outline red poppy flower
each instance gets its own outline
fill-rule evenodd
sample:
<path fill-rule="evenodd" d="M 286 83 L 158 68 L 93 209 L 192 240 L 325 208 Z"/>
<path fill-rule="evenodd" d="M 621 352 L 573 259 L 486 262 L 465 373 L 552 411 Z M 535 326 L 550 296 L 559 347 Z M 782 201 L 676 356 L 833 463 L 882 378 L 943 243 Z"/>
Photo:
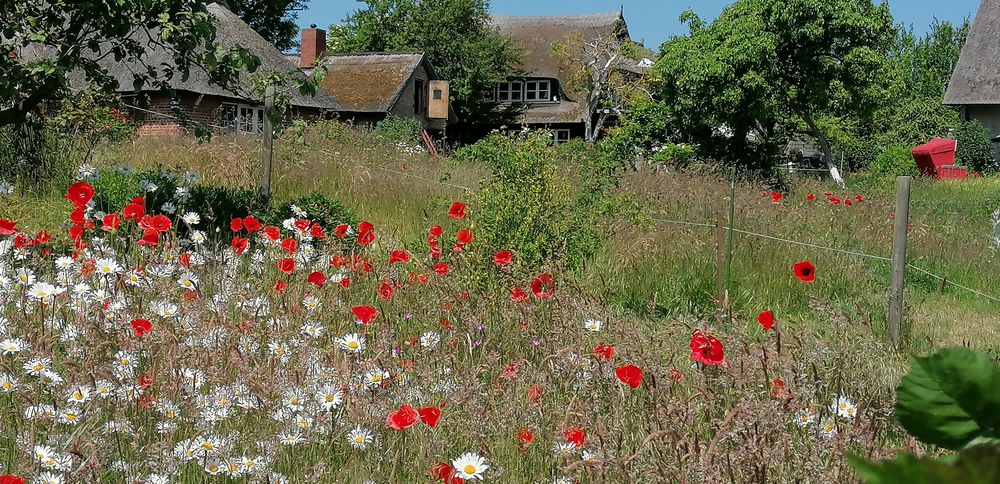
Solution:
<path fill-rule="evenodd" d="M 438 407 L 430 406 L 429 407 L 421 408 L 418 412 L 420 420 L 425 424 L 432 428 L 436 426 L 441 416 L 441 411 Z"/>
<path fill-rule="evenodd" d="M 450 270 L 448 265 L 443 262 L 437 262 L 433 267 L 434 272 L 442 276 L 448 274 Z"/>
<path fill-rule="evenodd" d="M 6 475 L 0 475 L 0 484 L 25 484 L 25 480 L 21 477 L 16 475 L 8 474 Z"/>
<path fill-rule="evenodd" d="M 341 287 L 345 289 L 349 287 L 351 282 L 350 278 L 346 277 L 345 277 L 341 279 L 339 283 Z"/>
<path fill-rule="evenodd" d="M 403 250 L 397 250 L 391 252 L 389 260 L 389 264 L 400 263 L 400 262 L 405 263 L 410 261 L 410 255 L 407 251 Z"/>
<path fill-rule="evenodd" d="M 543 273 L 531 281 L 531 290 L 535 297 L 539 299 L 547 299 L 552 297 L 554 289 L 554 282 L 551 276 L 547 273 Z"/>
<path fill-rule="evenodd" d="M 517 436 L 517 440 L 523 445 L 529 445 L 533 442 L 534 438 L 534 434 L 529 428 L 523 428 L 518 431 Z"/>
<path fill-rule="evenodd" d="M 13 242 L 16 249 L 22 249 L 28 246 L 31 241 L 27 235 L 23 233 L 19 233 L 15 235 Z"/>
<path fill-rule="evenodd" d="M 538 403 L 543 393 L 539 385 L 535 384 L 530 387 L 528 394 L 528 399 L 534 402 Z"/>
<path fill-rule="evenodd" d="M 443 232 L 442 226 L 438 225 L 436 226 L 430 227 L 429 232 L 432 237 L 437 238 L 441 236 Z"/>
<path fill-rule="evenodd" d="M 44 244 L 51 240 L 50 234 L 46 230 L 41 230 L 36 236 L 33 242 L 33 245 L 37 245 Z"/>
<path fill-rule="evenodd" d="M 284 258 L 278 262 L 278 267 L 280 271 L 286 274 L 292 273 L 295 269 L 295 261 L 291 258 Z"/>
<path fill-rule="evenodd" d="M 144 390 L 150 388 L 153 382 L 153 376 L 150 374 L 145 374 L 140 376 L 139 381 L 138 379 L 140 389 Z"/>
<path fill-rule="evenodd" d="M 156 246 L 159 241 L 159 235 L 157 231 L 152 229 L 144 231 L 143 237 L 138 241 L 137 240 L 137 245 L 146 246 Z"/>
<path fill-rule="evenodd" d="M 759 314 L 757 319 L 759 323 L 764 329 L 766 331 L 771 329 L 774 323 L 774 317 L 772 311 L 766 311 Z"/>
<path fill-rule="evenodd" d="M 103 217 L 101 230 L 106 231 L 112 231 L 117 230 L 120 226 L 122 218 L 119 214 L 115 213 L 109 213 Z"/>
<path fill-rule="evenodd" d="M 578 448 L 584 447 L 585 443 L 585 432 L 579 428 L 575 427 L 564 431 L 564 436 L 567 442 L 574 444 Z"/>
<path fill-rule="evenodd" d="M 771 195 L 772 200 L 771 201 L 772 204 L 780 204 L 783 197 L 782 193 L 776 192 L 772 192 Z"/>
<path fill-rule="evenodd" d="M 815 195 L 813 194 L 808 194 L 806 197 L 808 201 L 814 201 L 815 199 Z"/>
<path fill-rule="evenodd" d="M 841 200 L 838 198 L 833 197 L 829 198 L 829 203 L 834 205 L 838 205 L 841 204 Z"/>
<path fill-rule="evenodd" d="M 352 308 L 352 312 L 359 321 L 364 325 L 371 323 L 378 315 L 378 311 L 374 308 L 370 306 L 357 306 Z"/>
<path fill-rule="evenodd" d="M 86 222 L 85 213 L 85 207 L 80 206 L 73 210 L 70 215 L 70 221 L 77 224 L 82 224 Z"/>
<path fill-rule="evenodd" d="M 772 381 L 771 389 L 771 393 L 774 398 L 783 399 L 787 399 L 791 398 L 791 395 L 787 388 L 787 385 L 780 379 L 776 379 Z"/>
<path fill-rule="evenodd" d="M 449 464 L 442 462 L 440 462 L 433 465 L 430 470 L 429 474 L 432 479 L 437 480 L 442 480 L 446 481 L 454 476 L 455 472 L 453 468 Z"/>
<path fill-rule="evenodd" d="M 16 227 L 16 222 L 8 219 L 0 219 L 0 235 L 11 235 L 17 232 Z"/>
<path fill-rule="evenodd" d="M 284 291 L 287 287 L 287 283 L 283 280 L 278 280 L 273 287 L 273 290 L 278 293 L 280 293 Z"/>
<path fill-rule="evenodd" d="M 190 268 L 190 266 L 192 255 L 189 251 L 179 255 L 179 262 L 181 266 L 186 268 Z"/>
<path fill-rule="evenodd" d="M 297 249 L 298 245 L 296 240 L 290 237 L 282 240 L 280 244 L 282 250 L 289 254 L 294 254 Z"/>
<path fill-rule="evenodd" d="M 258 220 L 252 216 L 249 215 L 243 219 L 243 228 L 247 230 L 248 232 L 253 233 L 261 230 L 262 226 Z"/>
<path fill-rule="evenodd" d="M 308 282 L 318 287 L 323 287 L 326 280 L 326 276 L 321 272 L 317 271 L 311 273 L 307 278 Z"/>
<path fill-rule="evenodd" d="M 243 219 L 239 218 L 236 218 L 230 221 L 230 229 L 234 232 L 238 232 L 242 230 L 244 226 Z"/>
<path fill-rule="evenodd" d="M 508 265 L 512 262 L 513 254 L 511 251 L 507 250 L 497 252 L 494 256 L 494 261 L 497 265 L 502 266 Z"/>
<path fill-rule="evenodd" d="M 314 223 L 310 228 L 310 233 L 313 238 L 317 240 L 325 240 L 325 233 L 321 225 Z"/>
<path fill-rule="evenodd" d="M 683 378 L 683 376 L 679 370 L 675 369 L 671 369 L 670 372 L 671 376 L 675 382 L 680 382 Z"/>
<path fill-rule="evenodd" d="M 397 410 L 390 413 L 387 417 L 386 421 L 388 426 L 396 430 L 403 430 L 415 425 L 418 419 L 418 411 L 407 405 L 403 405 Z"/>
<path fill-rule="evenodd" d="M 235 235 L 231 242 L 231 249 L 235 254 L 240 255 L 244 253 L 248 247 L 249 243 L 249 239 L 239 237 Z"/>
<path fill-rule="evenodd" d="M 846 199 L 845 198 L 844 203 L 847 206 L 851 206 L 853 205 L 853 201 L 850 199 Z"/>
<path fill-rule="evenodd" d="M 136 337 L 141 337 L 148 333 L 152 331 L 152 324 L 150 321 L 143 319 L 134 319 L 131 323 L 134 333 Z"/>
<path fill-rule="evenodd" d="M 793 270 L 794 275 L 803 282 L 810 283 L 815 280 L 815 268 L 809 261 L 803 261 L 795 264 L 794 263 Z"/>
<path fill-rule="evenodd" d="M 643 373 L 641 369 L 633 365 L 627 365 L 619 367 L 615 371 L 616 377 L 622 382 L 628 385 L 633 389 L 636 389 L 641 384 L 643 377 Z"/>
<path fill-rule="evenodd" d="M 518 287 L 511 288 L 511 297 L 512 301 L 516 303 L 521 303 L 529 301 L 529 295 L 522 289 Z"/>
<path fill-rule="evenodd" d="M 864 199 L 865 198 L 861 195 L 857 194 L 856 196 L 855 194 L 855 200 L 858 202 L 862 202 Z"/>
<path fill-rule="evenodd" d="M 435 259 L 440 257 L 442 253 L 442 249 L 435 244 L 431 246 L 430 256 Z"/>
<path fill-rule="evenodd" d="M 79 181 L 69 186 L 66 197 L 74 206 L 79 207 L 85 206 L 93 197 L 95 192 L 92 186 L 88 183 L 84 181 Z"/>
<path fill-rule="evenodd" d="M 379 297 L 384 300 L 389 300 L 392 298 L 394 290 L 392 285 L 388 283 L 383 283 L 379 285 L 378 291 Z"/>
<path fill-rule="evenodd" d="M 299 233 L 303 233 L 308 229 L 310 225 L 310 221 L 305 219 L 297 219 L 293 224 L 295 228 L 296 228 L 301 232 Z"/>
<path fill-rule="evenodd" d="M 277 241 L 280 237 L 280 229 L 275 226 L 267 226 L 262 229 L 265 236 L 272 241 Z"/>
<path fill-rule="evenodd" d="M 724 363 L 724 354 L 723 347 L 720 341 L 713 337 L 704 335 L 701 331 L 695 331 L 690 342 L 690 347 L 692 351 L 691 356 L 692 360 L 708 365 L 720 365 Z"/>
<path fill-rule="evenodd" d="M 140 220 L 145 214 L 144 206 L 145 202 L 144 198 L 140 197 L 136 197 L 128 204 L 123 208 L 123 217 L 127 220 Z"/>
<path fill-rule="evenodd" d="M 349 225 L 345 224 L 341 224 L 336 226 L 334 230 L 334 235 L 338 238 L 342 239 L 346 237 L 349 231 Z"/>
<path fill-rule="evenodd" d="M 454 202 L 451 206 L 448 213 L 449 217 L 457 219 L 461 219 L 465 217 L 466 205 L 461 202 Z"/>
<path fill-rule="evenodd" d="M 372 243 L 376 238 L 373 225 L 366 221 L 364 221 L 359 224 L 357 241 L 359 245 L 366 246 Z"/>
<path fill-rule="evenodd" d="M 459 243 L 466 245 L 473 243 L 473 234 L 471 230 L 467 229 L 462 229 L 457 232 L 456 239 Z"/>
<path fill-rule="evenodd" d="M 613 357 L 615 352 L 615 347 L 612 345 L 602 344 L 594 348 L 593 354 L 605 360 L 609 360 Z"/>

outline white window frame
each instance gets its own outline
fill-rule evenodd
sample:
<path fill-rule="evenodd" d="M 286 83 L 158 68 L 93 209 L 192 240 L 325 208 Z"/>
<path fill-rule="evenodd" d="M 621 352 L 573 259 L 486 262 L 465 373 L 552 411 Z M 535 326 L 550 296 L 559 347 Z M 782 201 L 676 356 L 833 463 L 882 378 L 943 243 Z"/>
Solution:
<path fill-rule="evenodd" d="M 224 103 L 222 107 L 223 111 L 223 120 L 228 126 L 233 128 L 237 133 L 252 134 L 261 134 L 263 130 L 264 107 L 251 105 L 240 103 Z M 232 110 L 233 114 L 232 119 L 226 119 L 225 110 Z"/>
<path fill-rule="evenodd" d="M 558 102 L 553 100 L 555 95 L 553 91 L 554 83 L 551 79 L 535 78 L 528 78 L 524 79 L 518 79 L 505 82 L 499 84 L 495 91 L 495 100 L 501 103 L 524 103 L 528 104 L 539 103 L 547 103 Z"/>
<path fill-rule="evenodd" d="M 570 129 L 562 128 L 557 129 L 553 129 L 551 130 L 553 142 L 556 144 L 562 144 L 567 142 L 572 139 L 572 134 Z"/>

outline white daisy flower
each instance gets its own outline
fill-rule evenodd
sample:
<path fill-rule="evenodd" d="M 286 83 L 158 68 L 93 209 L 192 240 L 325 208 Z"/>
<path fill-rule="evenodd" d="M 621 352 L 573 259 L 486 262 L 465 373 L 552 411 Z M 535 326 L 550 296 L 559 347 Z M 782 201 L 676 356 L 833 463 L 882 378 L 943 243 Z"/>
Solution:
<path fill-rule="evenodd" d="M 467 452 L 452 461 L 452 465 L 457 475 L 464 480 L 476 479 L 482 481 L 484 473 L 489 467 L 485 458 L 475 453 Z"/>

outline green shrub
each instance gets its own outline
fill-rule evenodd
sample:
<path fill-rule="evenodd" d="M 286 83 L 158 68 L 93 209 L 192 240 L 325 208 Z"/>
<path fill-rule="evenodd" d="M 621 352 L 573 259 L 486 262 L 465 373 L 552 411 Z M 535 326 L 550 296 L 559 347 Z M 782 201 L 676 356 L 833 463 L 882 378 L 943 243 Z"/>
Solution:
<path fill-rule="evenodd" d="M 490 167 L 492 172 L 483 182 L 478 196 L 477 217 L 477 234 L 493 249 L 509 249 L 515 252 L 522 267 L 536 268 L 547 262 L 554 261 L 571 268 L 579 266 L 591 258 L 602 245 L 607 236 L 606 215 L 634 205 L 615 196 L 618 162 L 605 151 L 588 147 L 585 143 L 569 143 L 553 147 L 547 133 L 540 131 L 526 134 L 496 134 L 461 150 L 455 155 L 462 161 L 473 159 Z"/>
<path fill-rule="evenodd" d="M 887 149 L 877 156 L 869 167 L 869 171 L 874 175 L 885 176 L 901 176 L 905 175 L 914 176 L 919 176 L 920 174 L 912 155 L 911 149 L 903 146 L 894 146 Z"/>
<path fill-rule="evenodd" d="M 398 142 L 415 143 L 418 139 L 423 127 L 417 120 L 410 118 L 403 118 L 392 115 L 389 115 L 377 124 L 376 130 L 379 136 L 389 141 Z"/>
<path fill-rule="evenodd" d="M 10 182 L 20 189 L 40 196 L 52 190 L 63 190 L 72 180 L 74 170 L 81 163 L 86 161 L 95 143 L 90 139 L 61 132 L 54 127 L 41 123 L 29 121 L 22 124 L 0 127 L 0 182 Z"/>
<path fill-rule="evenodd" d="M 655 152 L 651 158 L 650 161 L 657 165 L 667 165 L 678 168 L 685 168 L 694 159 L 697 149 L 696 145 L 687 144 L 679 143 L 681 144 L 668 143 Z"/>
<path fill-rule="evenodd" d="M 969 168 L 976 172 L 987 173 L 995 172 L 998 167 L 993 155 L 993 149 L 988 130 L 978 121 L 971 121 L 962 124 L 957 131 L 956 135 L 957 141 L 957 157 L 961 158 Z"/>

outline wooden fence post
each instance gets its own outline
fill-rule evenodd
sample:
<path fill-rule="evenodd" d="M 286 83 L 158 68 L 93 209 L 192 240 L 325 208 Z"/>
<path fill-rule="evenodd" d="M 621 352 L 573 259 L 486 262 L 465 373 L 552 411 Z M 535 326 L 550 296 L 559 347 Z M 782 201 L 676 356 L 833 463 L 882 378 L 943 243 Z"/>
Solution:
<path fill-rule="evenodd" d="M 899 345 L 903 305 L 903 294 L 905 274 L 908 224 L 908 216 L 911 176 L 898 176 L 896 187 L 896 202 L 892 251 L 891 260 L 891 283 L 889 295 L 888 332 L 894 348 Z"/>
<path fill-rule="evenodd" d="M 265 93 L 262 138 L 262 170 L 261 191 L 265 197 L 269 197 L 271 192 L 271 182 L 274 130 L 271 118 L 274 109 L 275 99 L 275 86 L 267 86 Z"/>
<path fill-rule="evenodd" d="M 727 321 L 732 324 L 732 311 L 730 302 L 732 269 L 734 236 L 735 214 L 736 176 L 736 167 L 734 166 L 731 171 L 731 175 L 728 222 L 727 234 L 725 286 L 725 295 L 724 300 L 727 310 Z"/>

